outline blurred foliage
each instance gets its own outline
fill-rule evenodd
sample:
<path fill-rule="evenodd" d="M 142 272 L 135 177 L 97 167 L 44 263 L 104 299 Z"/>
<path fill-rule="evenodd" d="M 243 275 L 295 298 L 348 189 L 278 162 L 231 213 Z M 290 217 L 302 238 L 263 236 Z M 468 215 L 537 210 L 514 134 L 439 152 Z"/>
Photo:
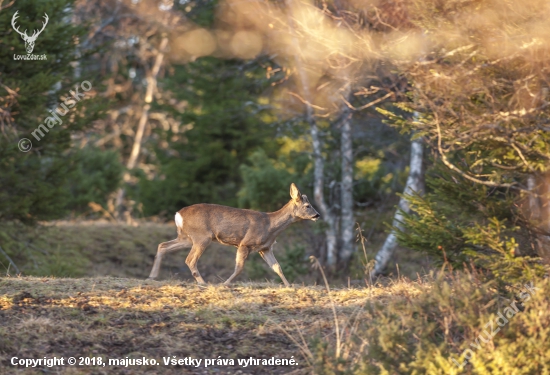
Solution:
<path fill-rule="evenodd" d="M 76 149 L 70 156 L 74 162 L 77 168 L 69 175 L 67 183 L 67 188 L 70 193 L 70 197 L 66 203 L 68 209 L 74 212 L 82 213 L 87 211 L 89 202 L 93 202 L 99 204 L 105 208 L 107 207 L 107 198 L 119 187 L 122 177 L 124 167 L 120 162 L 118 153 L 114 151 L 102 151 L 93 147 L 86 147 L 82 149 Z"/>
<path fill-rule="evenodd" d="M 173 76 L 163 82 L 167 90 L 172 90 L 177 99 L 186 101 L 187 107 L 183 113 L 179 113 L 175 108 L 166 106 L 165 110 L 170 111 L 189 129 L 182 134 L 174 134 L 172 130 L 156 132 L 159 140 L 167 142 L 170 148 L 157 147 L 153 150 L 155 158 L 159 164 L 159 173 L 151 179 L 142 175 L 133 196 L 143 203 L 143 211 L 146 216 L 162 213 L 170 215 L 183 207 L 196 203 L 207 202 L 237 206 L 237 192 L 241 184 L 240 167 L 254 151 L 261 149 L 270 154 L 275 146 L 271 139 L 276 131 L 262 120 L 261 114 L 264 109 L 258 102 L 258 98 L 268 82 L 262 74 L 261 67 L 256 63 L 247 64 L 237 61 L 227 61 L 209 57 L 200 59 L 189 64 L 175 67 Z"/>
<path fill-rule="evenodd" d="M 415 288 L 424 291 L 419 294 L 413 288 L 408 291 L 417 297 L 394 298 L 388 302 L 369 304 L 355 315 L 345 318 L 349 329 L 342 335 L 342 351 L 338 358 L 333 336 L 317 337 L 310 344 L 316 374 L 328 375 L 391 374 L 541 374 L 550 366 L 550 348 L 547 341 L 550 330 L 549 279 L 535 278 L 526 283 L 518 284 L 501 294 L 497 293 L 493 282 L 483 283 L 474 274 L 438 276 L 430 284 L 429 291 L 421 285 Z"/>
<path fill-rule="evenodd" d="M 410 152 L 410 142 L 409 137 L 400 133 L 400 128 L 388 125 L 378 114 L 364 112 L 355 114 L 354 149 L 355 156 L 354 169 L 354 201 L 360 203 L 359 207 L 384 205 L 393 198 L 396 191 L 403 191 L 408 174 L 408 160 Z M 394 108 L 395 112 L 402 114 Z M 338 132 L 334 136 L 339 137 Z"/>
<path fill-rule="evenodd" d="M 306 248 L 304 244 L 295 244 L 284 247 L 284 251 L 278 259 L 279 263 L 284 271 L 285 275 L 290 282 L 294 281 L 300 276 L 307 275 L 310 271 L 309 263 L 309 258 L 306 254 Z"/>
<path fill-rule="evenodd" d="M 309 155 L 293 151 L 286 155 L 282 155 L 276 160 L 268 158 L 264 150 L 258 150 L 251 155 L 248 160 L 249 164 L 245 164 L 241 165 L 241 172 L 243 180 L 243 187 L 239 192 L 239 206 L 268 211 L 275 211 L 279 209 L 290 200 L 289 189 L 291 183 L 294 182 L 299 188 L 304 189 L 310 185 L 311 178 L 311 166 Z"/>
<path fill-rule="evenodd" d="M 22 0 L 0 12 L 0 29 L 12 30 L 11 20 L 15 10 L 20 11 L 17 23 L 21 30 L 32 30 L 40 26 L 45 12 L 50 16 L 47 27 L 37 40 L 33 54 L 47 54 L 47 60 L 14 60 L 13 54 L 26 54 L 24 42 L 18 33 L 11 31 L 2 37 L 0 52 L 0 99 L 11 113 L 2 119 L 2 133 L 0 137 L 0 220 L 19 220 L 28 223 L 62 217 L 67 211 L 66 201 L 70 198 L 66 189 L 66 180 L 76 165 L 76 160 L 66 156 L 66 152 L 71 146 L 71 135 L 90 127 L 95 119 L 101 116 L 104 105 L 99 98 L 88 98 L 76 103 L 75 108 L 69 110 L 71 114 L 61 118 L 63 123 L 54 127 L 38 141 L 31 134 L 50 114 L 47 109 L 55 109 L 76 85 L 82 94 L 80 83 L 88 79 L 95 90 L 101 83 L 85 75 L 75 78 L 73 70 L 77 46 L 74 39 L 83 37 L 87 31 L 86 25 L 76 25 L 66 22 L 62 16 L 70 14 L 73 4 L 71 0 Z M 18 140 L 27 137 L 33 144 L 33 149 L 26 153 L 18 150 Z M 85 67 L 85 56 L 80 57 L 81 68 Z M 7 90 L 16 91 L 15 96 Z"/>
<path fill-rule="evenodd" d="M 220 1 L 216 0 L 188 0 L 186 1 L 174 2 L 174 9 L 183 12 L 187 18 L 199 26 L 204 27 L 209 27 L 213 24 L 215 19 L 216 7 Z"/>
<path fill-rule="evenodd" d="M 386 160 L 386 154 L 382 151 L 380 157 L 372 157 L 368 156 L 357 160 L 355 164 L 355 177 L 356 183 L 354 187 L 354 193 L 356 200 L 365 201 L 380 201 L 383 197 L 392 195 L 398 188 L 404 186 L 408 173 L 408 166 L 400 171 L 382 161 Z"/>

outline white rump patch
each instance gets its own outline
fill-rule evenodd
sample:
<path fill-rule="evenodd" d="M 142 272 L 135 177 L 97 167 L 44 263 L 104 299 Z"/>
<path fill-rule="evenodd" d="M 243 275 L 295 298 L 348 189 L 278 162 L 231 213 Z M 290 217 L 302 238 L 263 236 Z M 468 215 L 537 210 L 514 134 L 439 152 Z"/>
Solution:
<path fill-rule="evenodd" d="M 183 219 L 179 212 L 177 212 L 175 216 L 175 222 L 177 227 L 181 229 L 182 229 L 183 221 Z"/>

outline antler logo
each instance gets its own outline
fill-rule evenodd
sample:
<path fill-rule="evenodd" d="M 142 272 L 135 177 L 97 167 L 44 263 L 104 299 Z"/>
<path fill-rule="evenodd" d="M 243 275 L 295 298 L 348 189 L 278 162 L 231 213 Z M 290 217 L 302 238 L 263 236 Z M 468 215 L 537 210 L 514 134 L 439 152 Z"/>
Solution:
<path fill-rule="evenodd" d="M 12 18 L 11 23 L 14 30 L 21 35 L 22 38 L 25 42 L 25 46 L 27 54 L 31 54 L 33 51 L 36 39 L 42 32 L 45 28 L 48 22 L 49 18 L 46 12 L 44 16 L 45 22 L 44 20 L 42 28 L 40 31 L 34 30 L 33 34 L 30 36 L 27 35 L 26 30 L 23 33 L 19 31 L 19 27 L 16 26 L 15 22 L 18 17 L 18 11 L 16 11 Z"/>

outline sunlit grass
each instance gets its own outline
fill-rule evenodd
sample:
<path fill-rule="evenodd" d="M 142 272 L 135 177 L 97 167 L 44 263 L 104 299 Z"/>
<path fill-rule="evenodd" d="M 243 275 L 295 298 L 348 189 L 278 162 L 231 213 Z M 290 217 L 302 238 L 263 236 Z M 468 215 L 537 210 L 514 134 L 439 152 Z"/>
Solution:
<path fill-rule="evenodd" d="M 0 362 L 5 363 L 12 356 L 24 350 L 26 357 L 61 356 L 89 356 L 100 355 L 106 357 L 145 356 L 159 359 L 166 355 L 203 357 L 207 356 L 231 358 L 267 358 L 277 354 L 281 358 L 300 357 L 299 351 L 281 329 L 290 329 L 297 334 L 296 327 L 306 336 L 330 335 L 334 327 L 329 295 L 323 286 L 298 286 L 287 288 L 271 283 L 237 283 L 228 288 L 217 284 L 199 288 L 196 284 L 172 280 L 160 282 L 106 277 L 77 279 L 29 277 L 0 278 L 0 331 L 2 335 L 0 342 Z M 402 297 L 411 298 L 422 292 L 426 285 L 400 280 L 385 287 L 337 288 L 330 291 L 337 313 L 346 317 L 361 308 L 369 301 L 380 301 Z M 163 373 L 177 373 L 176 368 L 163 368 Z M 253 373 L 263 370 L 284 373 L 274 368 L 270 370 L 258 367 Z M 301 361 L 299 368 L 306 371 L 306 361 Z M 141 368 L 128 373 L 142 373 L 147 368 Z M 59 369 L 70 374 L 69 369 Z"/>
<path fill-rule="evenodd" d="M 357 372 L 363 365 L 374 370 L 380 363 L 388 368 L 427 369 L 437 361 L 437 373 L 458 373 L 459 369 L 452 361 L 477 338 L 486 323 L 495 317 L 497 312 L 510 302 L 490 283 L 481 282 L 474 274 L 433 274 L 414 281 L 402 278 L 368 286 L 345 288 L 331 288 L 330 295 L 325 287 L 315 285 L 286 288 L 273 283 L 236 283 L 229 288 L 217 284 L 200 287 L 193 283 L 172 280 L 160 282 L 108 277 L 79 279 L 24 277 L 0 279 L 0 362 L 5 364 L 14 355 L 35 358 L 46 356 L 102 356 L 107 358 L 142 357 L 161 359 L 165 356 L 204 358 L 267 358 L 274 356 L 299 359 L 299 366 L 294 369 L 278 367 L 250 367 L 246 373 L 260 374 L 307 373 L 322 373 L 321 368 L 331 369 L 340 374 L 353 367 Z M 521 357 L 508 358 L 503 362 L 497 359 L 512 349 L 510 337 L 515 337 L 523 343 L 516 350 L 526 350 L 532 355 L 548 330 L 548 281 L 533 280 L 540 290 L 529 302 L 525 311 L 512 319 L 476 356 L 504 368 L 512 368 Z M 134 374 L 150 372 L 171 374 L 181 373 L 182 367 L 153 367 L 127 368 L 125 373 Z M 340 359 L 335 358 L 337 338 L 335 321 L 339 325 Z M 67 367 L 59 372 L 65 374 L 86 373 L 83 367 L 77 372 Z M 217 368 L 222 373 L 234 373 L 237 369 Z"/>

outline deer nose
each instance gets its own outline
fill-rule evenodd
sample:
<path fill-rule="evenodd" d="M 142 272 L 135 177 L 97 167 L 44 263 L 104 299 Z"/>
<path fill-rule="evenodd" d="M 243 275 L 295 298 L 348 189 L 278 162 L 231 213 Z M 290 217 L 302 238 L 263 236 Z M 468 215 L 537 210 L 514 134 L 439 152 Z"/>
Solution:
<path fill-rule="evenodd" d="M 320 218 L 320 214 L 318 213 L 312 217 L 315 219 L 316 219 Z"/>

